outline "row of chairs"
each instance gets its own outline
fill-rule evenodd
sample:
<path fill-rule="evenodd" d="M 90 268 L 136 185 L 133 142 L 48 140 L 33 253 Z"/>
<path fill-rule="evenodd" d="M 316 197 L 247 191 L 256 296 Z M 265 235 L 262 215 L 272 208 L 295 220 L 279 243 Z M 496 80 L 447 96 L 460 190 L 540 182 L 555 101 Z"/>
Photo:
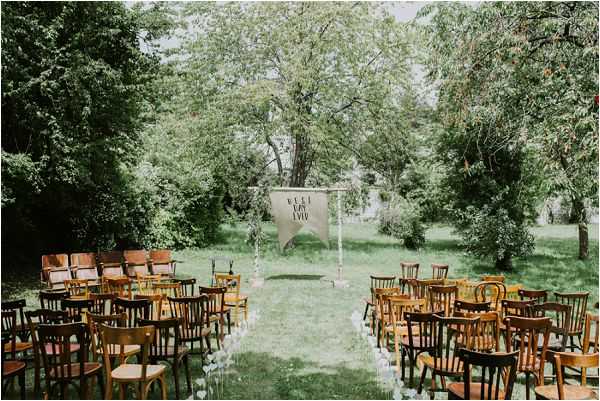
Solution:
<path fill-rule="evenodd" d="M 102 276 L 117 276 L 124 275 L 135 278 L 137 274 L 146 275 L 157 274 L 173 277 L 175 273 L 177 261 L 173 260 L 171 250 L 134 250 L 116 251 L 79 253 L 42 255 L 42 269 L 40 273 L 41 282 L 51 288 L 60 288 L 65 280 L 74 279 L 85 279 L 97 283 Z"/>

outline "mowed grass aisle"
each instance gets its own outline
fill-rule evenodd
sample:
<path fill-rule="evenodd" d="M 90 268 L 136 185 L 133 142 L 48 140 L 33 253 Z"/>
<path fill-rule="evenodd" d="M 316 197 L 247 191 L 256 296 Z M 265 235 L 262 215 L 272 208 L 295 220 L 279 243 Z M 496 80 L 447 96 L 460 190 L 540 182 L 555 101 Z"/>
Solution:
<path fill-rule="evenodd" d="M 485 273 L 495 273 L 491 264 L 463 254 L 449 228 L 439 227 L 428 230 L 426 247 L 417 252 L 405 250 L 394 239 L 376 234 L 375 224 L 349 224 L 344 227 L 344 273 L 351 286 L 346 289 L 333 289 L 330 280 L 336 276 L 337 251 L 335 239 L 336 226 L 330 227 L 331 249 L 327 248 L 311 235 L 303 234 L 297 237 L 295 248 L 286 254 L 279 253 L 274 225 L 266 225 L 268 238 L 264 246 L 261 262 L 266 283 L 261 289 L 252 289 L 247 282 L 253 272 L 253 249 L 244 243 L 245 225 L 224 226 L 223 243 L 201 250 L 178 251 L 175 258 L 186 261 L 178 266 L 178 274 L 194 276 L 205 286 L 210 283 L 210 256 L 216 255 L 233 257 L 235 271 L 243 274 L 242 292 L 249 294 L 250 309 L 260 309 L 262 318 L 244 340 L 235 365 L 231 368 L 223 398 L 238 399 L 340 399 L 379 399 L 388 397 L 377 386 L 373 364 L 366 352 L 368 345 L 363 340 L 357 340 L 349 318 L 353 310 L 364 311 L 362 298 L 368 295 L 369 273 L 398 274 L 400 260 L 413 260 L 421 263 L 420 277 L 428 278 L 431 274 L 429 264 L 442 261 L 451 265 L 449 276 L 476 278 Z M 514 272 L 506 275 L 508 283 L 521 283 L 528 288 L 544 288 L 553 291 L 591 291 L 589 307 L 598 300 L 598 225 L 590 226 L 590 259 L 585 262 L 578 261 L 576 230 L 575 226 L 550 226 L 532 229 L 537 238 L 535 254 L 526 259 L 516 259 Z M 2 291 L 3 299 L 27 296 L 29 305 L 37 307 L 38 303 L 35 297 L 36 275 L 9 274 L 3 269 Z M 197 361 L 191 365 L 193 378 L 201 377 L 201 365 Z M 175 398 L 171 372 L 168 371 L 169 397 Z M 521 395 L 523 386 L 517 385 L 515 395 Z M 27 384 L 31 390 L 31 374 Z M 156 390 L 150 398 L 158 398 Z M 6 395 L 16 397 L 15 392 Z"/>

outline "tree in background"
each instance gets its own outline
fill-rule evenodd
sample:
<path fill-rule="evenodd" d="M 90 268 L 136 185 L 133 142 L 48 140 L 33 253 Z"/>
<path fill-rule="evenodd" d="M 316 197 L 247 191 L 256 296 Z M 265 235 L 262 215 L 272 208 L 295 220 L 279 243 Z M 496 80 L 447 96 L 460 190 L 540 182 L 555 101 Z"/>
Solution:
<path fill-rule="evenodd" d="M 41 3 L 19 2 L 2 4 L 2 231 L 3 263 L 11 261 L 14 256 L 35 255 L 36 260 L 40 253 L 101 248 L 140 243 L 146 229 L 151 206 L 148 196 L 137 188 L 131 170 L 139 154 L 139 130 L 142 110 L 146 107 L 146 83 L 150 81 L 159 61 L 151 54 L 140 51 L 140 43 L 149 38 L 156 32 L 140 10 L 130 9 L 121 3 L 85 3 L 71 2 Z"/>
<path fill-rule="evenodd" d="M 440 86 L 438 110 L 449 135 L 442 142 L 441 155 L 448 165 L 448 183 L 452 185 L 468 179 L 472 183 L 487 178 L 474 187 L 481 192 L 459 191 L 467 198 L 457 199 L 454 209 L 467 216 L 476 211 L 467 211 L 470 205 L 484 214 L 496 213 L 499 222 L 504 221 L 506 229 L 500 232 L 494 223 L 472 228 L 470 234 L 464 232 L 474 245 L 471 249 L 503 250 L 510 244 L 526 244 L 525 224 L 538 188 L 535 170 L 531 166 L 535 159 L 545 174 L 545 183 L 567 192 L 576 205 L 583 205 L 585 199 L 597 200 L 597 181 L 598 113 L 592 102 L 598 85 L 598 15 L 597 3 L 486 3 L 473 7 L 461 4 L 438 4 L 426 7 L 422 13 L 431 15 L 432 23 L 425 28 L 429 32 L 431 55 L 428 65 L 431 76 Z M 583 213 L 579 213 L 580 257 L 587 256 L 587 230 Z M 484 239 L 491 247 L 474 244 L 477 238 Z M 489 188 L 488 178 L 494 178 L 496 188 Z M 480 224 L 487 219 L 476 219 L 474 223 Z M 527 246 L 516 253 L 526 253 Z M 497 264 L 503 259 L 496 254 Z"/>

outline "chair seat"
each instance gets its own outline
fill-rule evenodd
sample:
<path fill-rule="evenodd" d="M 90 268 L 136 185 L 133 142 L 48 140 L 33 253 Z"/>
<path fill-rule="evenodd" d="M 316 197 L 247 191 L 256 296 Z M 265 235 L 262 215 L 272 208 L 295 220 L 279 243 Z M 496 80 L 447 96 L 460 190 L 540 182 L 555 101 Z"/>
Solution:
<path fill-rule="evenodd" d="M 137 354 L 142 348 L 138 345 L 123 345 L 123 352 L 125 357 Z M 115 357 L 120 355 L 120 345 L 116 344 L 108 344 L 109 357 Z M 103 349 L 98 349 L 96 354 L 103 355 Z"/>
<path fill-rule="evenodd" d="M 113 380 L 122 381 L 142 381 L 142 364 L 122 364 L 119 366 L 111 372 L 111 376 Z M 147 365 L 147 379 L 150 380 L 155 378 L 163 374 L 165 370 L 165 365 Z"/>
<path fill-rule="evenodd" d="M 453 394 L 457 399 L 463 399 L 480 400 L 481 391 L 482 383 L 475 383 L 471 382 L 469 390 L 470 394 L 468 398 L 465 397 L 464 386 L 464 382 L 452 382 L 447 385 L 448 392 Z M 486 397 L 488 393 L 488 384 L 483 384 L 484 388 L 484 397 Z M 498 399 L 504 399 L 504 391 L 500 390 L 498 393 Z M 493 397 L 495 394 L 495 386 L 492 385 L 491 393 Z"/>
<path fill-rule="evenodd" d="M 17 374 L 26 369 L 26 363 L 22 361 L 10 360 L 12 361 L 3 361 L 2 370 L 2 376 L 5 377 L 9 377 Z"/>
<path fill-rule="evenodd" d="M 458 376 L 463 374 L 463 363 L 456 356 L 453 361 L 446 358 L 437 358 L 437 369 L 435 365 L 434 357 L 428 355 L 422 354 L 418 357 L 424 365 L 440 374 L 445 374 L 453 376 Z M 441 368 L 446 366 L 455 368 L 452 370 L 443 369 Z"/>
<path fill-rule="evenodd" d="M 592 400 L 590 399 L 598 400 L 598 394 L 589 388 L 576 385 L 564 385 L 563 387 L 565 399 L 572 400 Z M 538 399 L 555 400 L 559 400 L 557 384 L 552 385 L 547 385 L 535 387 L 535 392 Z"/>
<path fill-rule="evenodd" d="M 23 352 L 33 348 L 33 344 L 30 342 L 16 342 L 15 348 L 17 353 L 18 352 Z M 11 352 L 12 343 L 8 343 L 4 345 L 4 352 L 8 352 L 7 353 Z"/>
<path fill-rule="evenodd" d="M 56 353 L 61 354 L 62 344 L 58 344 L 57 343 L 53 350 L 53 348 L 52 344 L 48 343 L 44 346 L 47 355 L 53 355 L 55 354 L 54 350 L 56 350 Z M 71 353 L 75 353 L 80 350 L 80 345 L 77 343 L 71 343 L 69 345 L 70 351 Z"/>
<path fill-rule="evenodd" d="M 76 378 L 80 376 L 80 363 L 71 363 L 71 369 L 70 376 L 68 370 L 67 365 L 63 365 L 65 369 L 61 369 L 57 367 L 53 367 L 50 371 L 49 377 L 53 379 L 72 378 Z M 83 375 L 88 376 L 94 374 L 103 367 L 101 364 L 96 362 L 84 362 L 84 370 Z"/>

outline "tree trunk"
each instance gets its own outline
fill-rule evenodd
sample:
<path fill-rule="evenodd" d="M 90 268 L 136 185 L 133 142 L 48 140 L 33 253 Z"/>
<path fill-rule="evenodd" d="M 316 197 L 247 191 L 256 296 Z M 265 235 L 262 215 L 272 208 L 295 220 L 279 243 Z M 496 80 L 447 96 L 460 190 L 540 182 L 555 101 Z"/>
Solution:
<path fill-rule="evenodd" d="M 502 270 L 505 271 L 512 271 L 512 255 L 509 254 L 505 254 L 503 258 L 497 259 L 496 258 L 495 265 L 496 269 Z"/>
<path fill-rule="evenodd" d="M 578 225 L 579 253 L 579 259 L 584 260 L 588 258 L 589 254 L 589 243 L 587 221 L 585 207 L 585 205 L 582 199 L 576 198 L 572 200 L 572 204 L 571 217 L 574 223 Z"/>
<path fill-rule="evenodd" d="M 273 142 L 271 137 L 267 134 L 266 137 L 266 141 L 273 151 L 276 160 L 278 173 L 279 183 L 279 185 L 283 185 L 284 176 L 283 167 L 280 154 L 277 145 Z"/>

